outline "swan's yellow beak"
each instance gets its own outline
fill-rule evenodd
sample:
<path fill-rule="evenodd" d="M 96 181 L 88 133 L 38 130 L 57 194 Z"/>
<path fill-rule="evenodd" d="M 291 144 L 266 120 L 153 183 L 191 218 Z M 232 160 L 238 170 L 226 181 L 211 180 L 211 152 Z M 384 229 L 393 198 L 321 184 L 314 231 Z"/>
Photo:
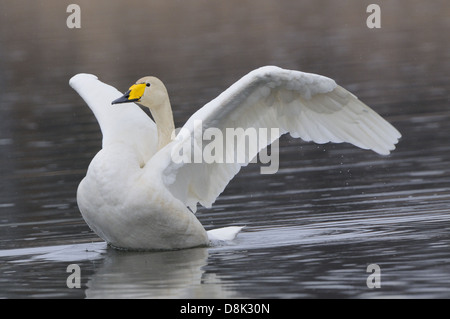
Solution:
<path fill-rule="evenodd" d="M 146 83 L 139 83 L 141 84 L 136 84 L 132 85 L 126 93 L 121 97 L 113 101 L 112 102 L 111 104 L 125 103 L 130 102 L 139 102 L 144 93 L 146 87 Z"/>

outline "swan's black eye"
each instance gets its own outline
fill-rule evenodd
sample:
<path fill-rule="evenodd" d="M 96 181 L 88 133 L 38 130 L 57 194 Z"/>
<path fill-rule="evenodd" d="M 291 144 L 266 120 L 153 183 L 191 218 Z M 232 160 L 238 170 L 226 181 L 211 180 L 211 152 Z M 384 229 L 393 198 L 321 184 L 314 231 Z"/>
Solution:
<path fill-rule="evenodd" d="M 150 83 L 146 83 L 146 86 L 149 87 L 150 85 Z"/>

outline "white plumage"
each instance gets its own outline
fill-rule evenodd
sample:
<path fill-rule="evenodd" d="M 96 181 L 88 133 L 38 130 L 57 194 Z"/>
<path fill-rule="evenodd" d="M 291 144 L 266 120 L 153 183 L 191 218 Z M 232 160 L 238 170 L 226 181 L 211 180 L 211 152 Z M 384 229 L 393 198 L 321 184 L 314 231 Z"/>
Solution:
<path fill-rule="evenodd" d="M 77 195 L 78 205 L 86 221 L 96 233 L 114 247 L 129 249 L 173 249 L 207 245 L 210 240 L 231 240 L 241 230 L 240 226 L 207 232 L 187 206 L 195 212 L 198 203 L 209 208 L 229 182 L 265 145 L 260 145 L 249 154 L 245 163 L 181 163 L 173 161 L 173 152 L 187 145 L 191 146 L 197 143 L 194 136 L 195 126 L 201 119 L 202 129 L 215 128 L 223 131 L 227 128 L 278 128 L 280 135 L 289 132 L 292 136 L 319 143 L 332 142 L 336 143 L 347 142 L 364 149 L 369 149 L 385 156 L 393 150 L 401 135 L 396 129 L 352 94 L 336 84 L 333 80 L 323 76 L 267 66 L 250 72 L 216 98 L 194 113 L 174 140 L 163 144 L 159 143 L 169 134 L 164 128 L 174 124 L 166 89 L 158 79 L 149 77 L 138 80 L 136 84 L 148 85 L 139 101 L 150 108 L 157 125 L 134 102 L 111 106 L 113 100 L 125 102 L 119 91 L 101 82 L 93 75 L 79 74 L 70 79 L 70 84 L 81 96 L 93 111 L 100 125 L 103 136 L 102 149 L 91 162 L 86 176 L 80 184 Z M 236 151 L 240 144 L 227 142 L 223 152 Z M 272 142 L 280 136 L 271 136 L 267 144 Z M 127 98 L 134 93 L 129 91 Z"/>

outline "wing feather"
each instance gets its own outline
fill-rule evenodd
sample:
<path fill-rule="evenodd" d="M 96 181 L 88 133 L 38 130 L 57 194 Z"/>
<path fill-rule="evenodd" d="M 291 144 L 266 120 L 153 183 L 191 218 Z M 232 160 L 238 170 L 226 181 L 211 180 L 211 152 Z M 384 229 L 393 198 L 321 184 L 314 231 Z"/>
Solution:
<path fill-rule="evenodd" d="M 156 151 L 157 136 L 155 123 L 151 120 L 139 106 L 134 103 L 124 103 L 119 107 L 111 105 L 111 101 L 115 100 L 123 94 L 113 87 L 100 81 L 95 75 L 81 73 L 72 77 L 69 82 L 70 86 L 80 95 L 90 108 L 94 114 L 100 126 L 103 137 L 103 147 L 112 143 L 122 143 L 130 145 L 134 147 L 139 155 L 143 163 L 147 162 Z"/>

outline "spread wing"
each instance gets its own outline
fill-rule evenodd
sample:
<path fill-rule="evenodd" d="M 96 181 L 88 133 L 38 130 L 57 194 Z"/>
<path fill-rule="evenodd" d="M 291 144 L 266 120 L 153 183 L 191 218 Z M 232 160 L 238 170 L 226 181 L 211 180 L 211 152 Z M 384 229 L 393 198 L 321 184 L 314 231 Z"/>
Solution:
<path fill-rule="evenodd" d="M 81 96 L 88 105 L 94 114 L 101 128 L 103 139 L 103 147 L 111 143 L 121 142 L 133 146 L 144 164 L 156 151 L 157 135 L 155 124 L 137 104 L 133 103 L 123 103 L 119 107 L 111 105 L 111 102 L 123 94 L 113 87 L 100 81 L 95 75 L 81 73 L 72 77 L 69 82 L 70 86 Z"/>
<path fill-rule="evenodd" d="M 217 97 L 195 113 L 188 121 L 173 141 L 154 158 L 160 163 L 151 166 L 160 170 L 162 180 L 167 188 L 173 195 L 195 211 L 198 203 L 209 208 L 229 182 L 239 171 L 241 167 L 248 164 L 257 154 L 262 149 L 288 131 L 292 136 L 319 143 L 333 142 L 338 143 L 347 142 L 364 149 L 372 150 L 385 156 L 393 150 L 401 135 L 395 128 L 352 94 L 336 84 L 334 80 L 319 75 L 287 70 L 271 66 L 266 66 L 250 72 Z M 217 161 L 209 162 L 202 158 L 195 159 L 196 154 L 207 151 L 208 144 L 202 138 L 202 133 L 206 133 L 209 128 L 213 132 L 222 132 L 222 137 L 226 136 L 226 129 L 233 129 L 236 134 L 232 139 L 226 139 L 221 150 L 217 147 L 215 152 L 223 152 L 224 156 L 223 164 Z M 257 135 L 257 142 L 242 148 L 248 138 L 248 129 L 254 129 L 258 133 L 260 128 L 275 128 L 279 133 L 266 136 Z M 247 152 L 243 160 L 235 160 L 243 148 Z M 182 160 L 180 155 L 191 149 L 191 154 Z M 234 154 L 234 160 L 228 154 Z"/>

